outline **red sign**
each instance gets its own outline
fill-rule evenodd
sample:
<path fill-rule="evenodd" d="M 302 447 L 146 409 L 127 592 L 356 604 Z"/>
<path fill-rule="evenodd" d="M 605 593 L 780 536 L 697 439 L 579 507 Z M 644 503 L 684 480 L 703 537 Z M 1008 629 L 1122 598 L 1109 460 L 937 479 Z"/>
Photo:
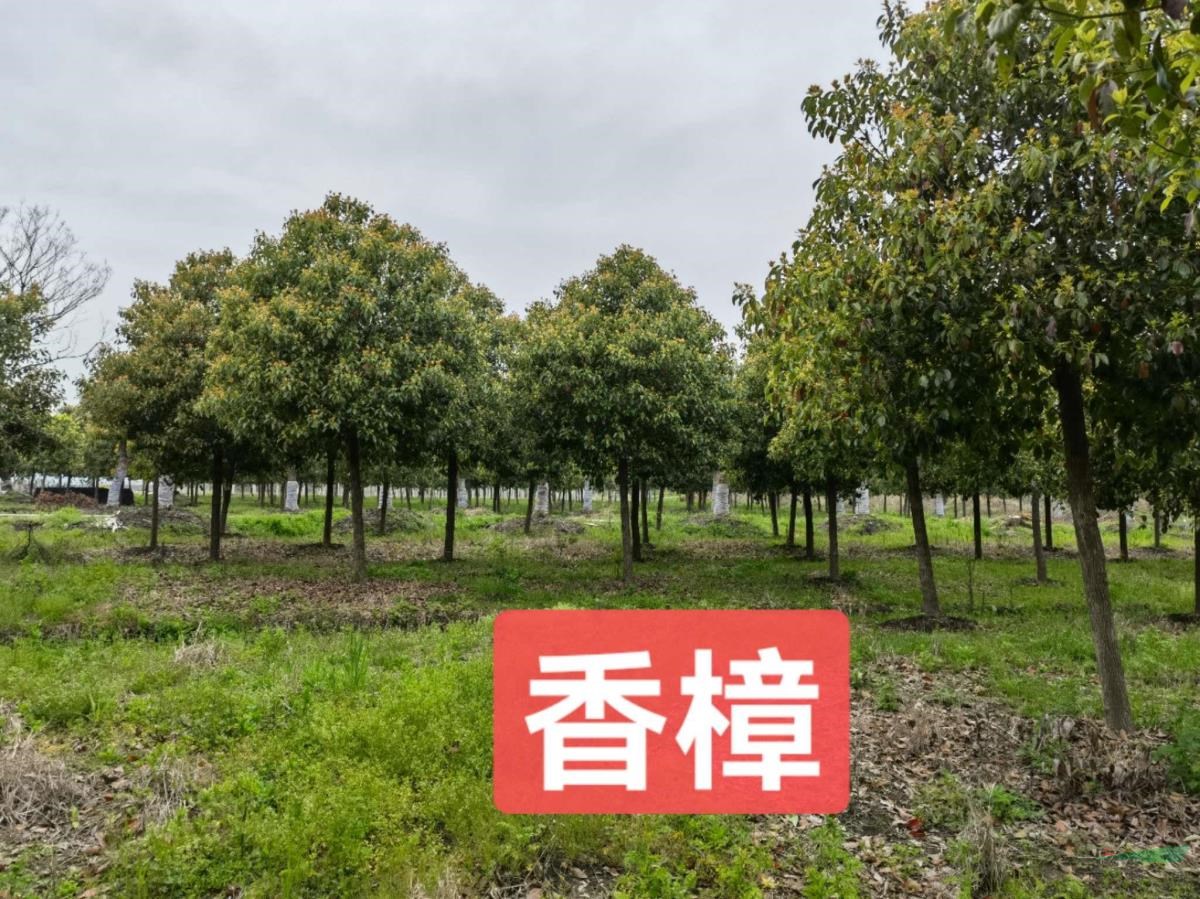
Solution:
<path fill-rule="evenodd" d="M 632 610 L 627 611 L 519 610 L 502 612 L 494 624 L 494 800 L 501 812 L 518 813 L 836 813 L 844 811 L 849 801 L 849 626 L 846 616 L 836 611 L 750 611 Z"/>

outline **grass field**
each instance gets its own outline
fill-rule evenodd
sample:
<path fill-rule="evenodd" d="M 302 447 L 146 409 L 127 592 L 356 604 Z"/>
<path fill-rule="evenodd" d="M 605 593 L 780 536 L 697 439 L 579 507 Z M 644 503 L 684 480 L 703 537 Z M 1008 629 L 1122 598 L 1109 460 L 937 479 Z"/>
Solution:
<path fill-rule="evenodd" d="M 289 516 L 235 500 L 223 564 L 205 562 L 204 521 L 171 520 L 160 556 L 145 554 L 146 530 L 96 527 L 103 517 L 67 509 L 45 515 L 9 499 L 0 510 L 0 830 L 0 895 L 111 896 L 852 896 L 857 895 L 1200 896 L 1200 631 L 1167 619 L 1192 607 L 1190 531 L 1172 530 L 1158 551 L 1145 527 L 1132 530 L 1133 561 L 1108 568 L 1139 734 L 1117 741 L 1103 732 L 1088 623 L 1069 524 L 1057 525 L 1048 586 L 1034 587 L 1027 529 L 985 521 L 985 560 L 970 559 L 970 520 L 931 519 L 935 565 L 946 613 L 974 620 L 974 630 L 926 633 L 892 629 L 887 623 L 920 610 L 909 522 L 895 515 L 845 521 L 843 583 L 822 581 L 824 567 L 782 547 L 762 512 L 738 508 L 731 524 L 694 523 L 674 501 L 632 588 L 619 581 L 619 531 L 610 509 L 564 518 L 577 528 L 542 527 L 532 536 L 493 527 L 501 517 L 470 509 L 459 522 L 459 561 L 441 563 L 438 512 L 394 510 L 397 531 L 369 540 L 370 580 L 349 584 L 347 549 L 322 550 L 318 510 Z M 852 619 L 854 785 L 850 810 L 838 817 L 508 817 L 491 805 L 490 618 L 502 608 L 839 608 Z M 5 522 L 37 521 L 35 561 L 10 561 L 30 535 Z"/>

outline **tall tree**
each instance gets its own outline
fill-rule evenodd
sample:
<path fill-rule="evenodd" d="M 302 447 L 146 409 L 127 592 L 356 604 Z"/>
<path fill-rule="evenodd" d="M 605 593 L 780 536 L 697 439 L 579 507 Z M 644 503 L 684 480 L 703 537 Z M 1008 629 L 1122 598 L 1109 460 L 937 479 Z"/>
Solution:
<path fill-rule="evenodd" d="M 260 234 L 221 300 L 221 320 L 212 340 L 205 403 L 215 417 L 241 437 L 287 450 L 337 445 L 347 462 L 353 527 L 352 575 L 361 581 L 367 574 L 363 501 L 364 471 L 371 462 L 406 461 L 429 451 L 432 429 L 440 417 L 453 413 L 453 392 L 460 384 L 455 362 L 479 342 L 473 333 L 477 317 L 470 282 L 451 260 L 447 249 L 359 200 L 331 193 L 319 208 L 289 215 L 279 236 Z"/>
<path fill-rule="evenodd" d="M 583 471 L 616 471 L 620 495 L 622 534 L 622 574 L 626 581 L 632 579 L 634 552 L 629 490 L 634 489 L 636 478 L 685 464 L 716 446 L 728 431 L 731 360 L 721 327 L 697 303 L 695 294 L 640 249 L 624 246 L 599 259 L 593 269 L 560 285 L 554 302 L 539 302 L 529 309 L 526 340 L 517 365 L 520 388 L 542 416 L 545 436 L 571 455 Z"/>

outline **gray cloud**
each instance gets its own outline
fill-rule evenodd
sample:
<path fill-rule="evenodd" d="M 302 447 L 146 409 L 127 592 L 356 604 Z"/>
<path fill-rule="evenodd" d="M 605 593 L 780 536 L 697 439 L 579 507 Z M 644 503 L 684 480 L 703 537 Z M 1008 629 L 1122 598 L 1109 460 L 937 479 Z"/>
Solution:
<path fill-rule="evenodd" d="M 874 28 L 879 0 L 830 3 L 694 2 L 372 2 L 48 2 L 11 7 L 0 35 L 0 77 L 8 88 L 0 128 L 0 204 L 23 200 L 57 207 L 91 256 L 108 260 L 114 272 L 107 292 L 80 321 L 84 332 L 112 325 L 135 277 L 163 279 L 176 259 L 193 249 L 226 246 L 243 253 L 256 230 L 276 230 L 289 209 L 313 207 L 329 189 L 355 194 L 449 245 L 458 262 L 518 310 L 623 241 L 644 247 L 698 291 L 702 302 L 728 326 L 738 319 L 729 299 L 734 281 L 758 282 L 807 216 L 813 181 L 833 150 L 806 135 L 799 104 L 810 84 L 838 78 L 860 57 L 879 55 Z"/>

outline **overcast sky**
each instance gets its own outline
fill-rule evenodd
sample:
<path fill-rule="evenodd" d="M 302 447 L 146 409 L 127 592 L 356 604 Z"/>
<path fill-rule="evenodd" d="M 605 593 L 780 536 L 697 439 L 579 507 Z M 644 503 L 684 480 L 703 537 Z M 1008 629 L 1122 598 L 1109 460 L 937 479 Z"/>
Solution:
<path fill-rule="evenodd" d="M 641 246 L 674 272 L 728 328 L 738 319 L 730 298 L 735 281 L 762 282 L 769 262 L 788 246 L 810 210 L 812 183 L 833 149 L 807 135 L 799 105 L 809 85 L 839 78 L 861 57 L 880 55 L 875 29 L 880 0 L 576 2 L 446 0 L 440 3 L 183 0 L 68 2 L 42 0 L 10 5 L 0 34 L 0 80 L 6 87 L 0 125 L 0 205 L 23 201 L 56 207 L 90 255 L 112 265 L 108 290 L 81 321 L 81 330 L 112 329 L 134 278 L 165 279 L 174 261 L 193 249 L 228 247 L 243 254 L 256 230 L 277 231 L 289 210 L 316 206 L 331 189 L 358 196 L 449 246 L 459 264 L 518 311 L 622 242 Z"/>

